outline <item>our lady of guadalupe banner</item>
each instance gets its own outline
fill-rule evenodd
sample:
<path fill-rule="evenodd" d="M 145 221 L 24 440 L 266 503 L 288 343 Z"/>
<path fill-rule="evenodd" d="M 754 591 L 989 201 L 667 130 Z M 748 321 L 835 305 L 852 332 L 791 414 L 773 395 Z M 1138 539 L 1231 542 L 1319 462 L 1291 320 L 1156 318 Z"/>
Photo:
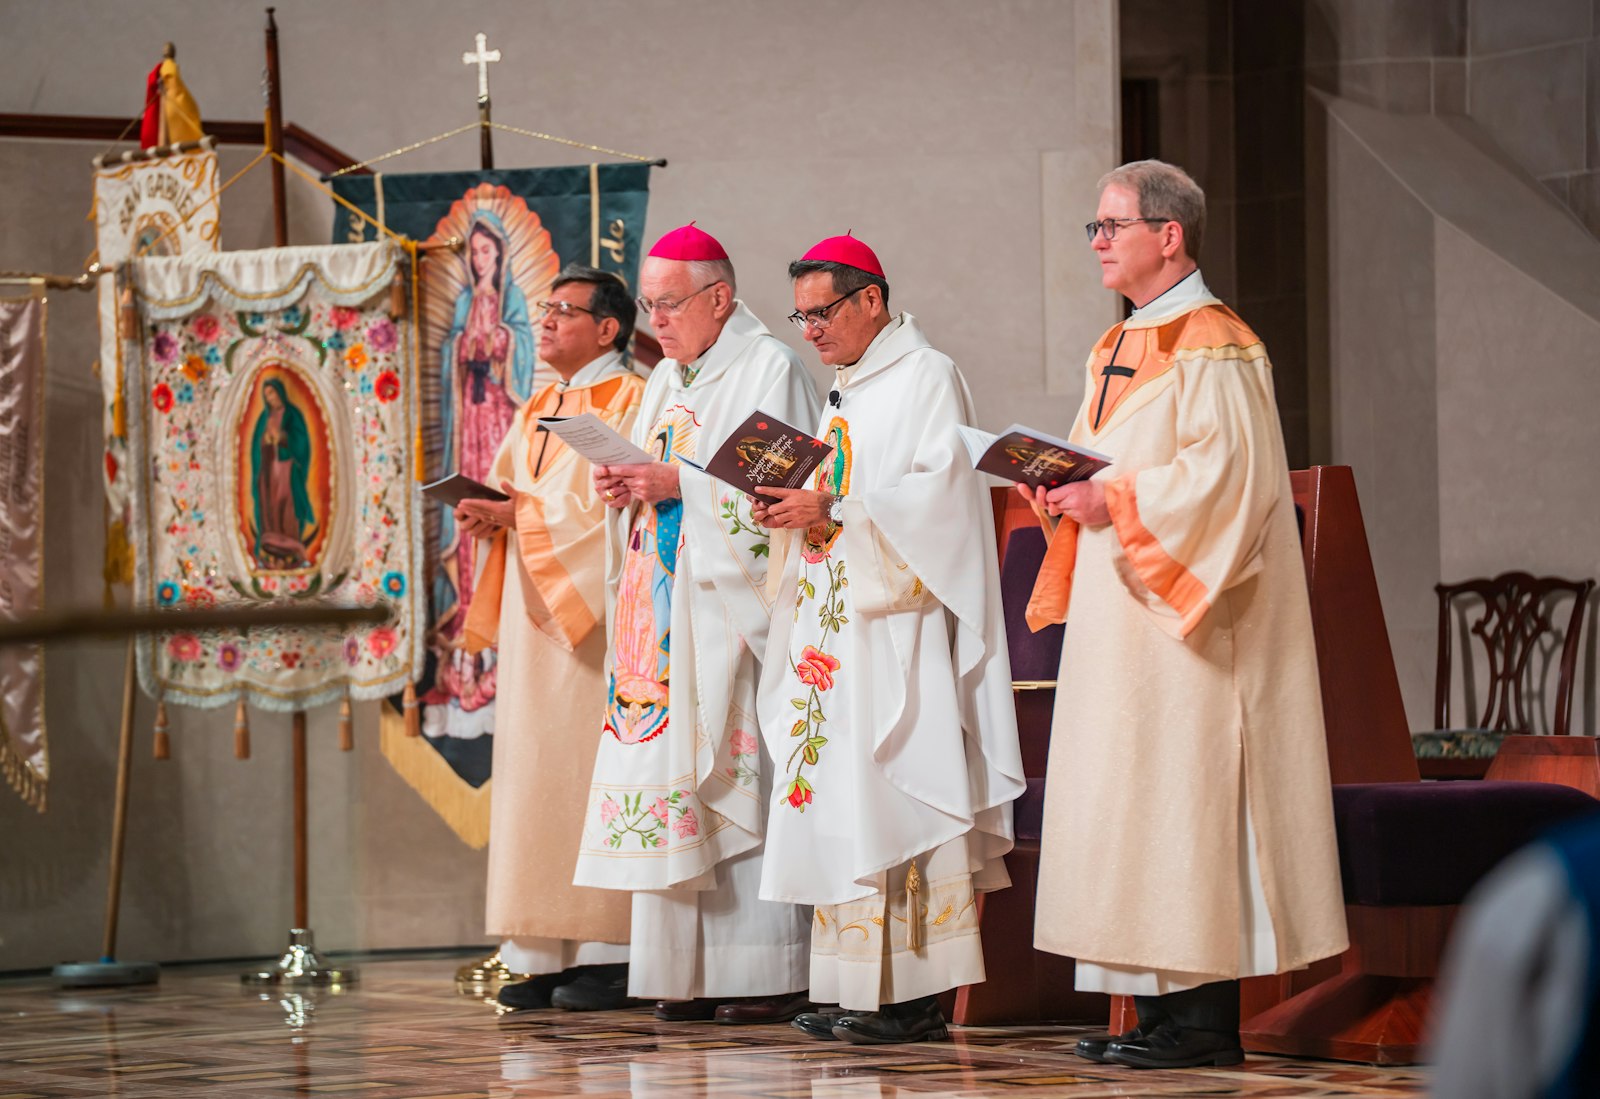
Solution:
<path fill-rule="evenodd" d="M 217 190 L 217 156 L 210 149 L 96 169 L 92 217 L 96 223 L 97 255 L 102 264 L 114 267 L 137 255 L 168 256 L 220 250 L 218 204 L 205 202 Z M 131 583 L 134 574 L 128 535 L 130 493 L 124 396 L 125 382 L 117 330 L 118 290 L 111 278 L 99 280 L 100 355 L 99 370 L 103 393 L 104 473 L 107 498 L 106 583 Z"/>
<path fill-rule="evenodd" d="M 518 406 L 556 376 L 538 358 L 532 313 L 562 267 L 575 261 L 619 274 L 630 288 L 635 286 L 648 193 L 649 165 L 609 164 L 497 171 L 336 177 L 334 191 L 392 231 L 430 244 L 458 237 L 465 244 L 459 252 L 433 251 L 423 266 L 420 327 L 422 432 L 428 480 L 456 472 L 483 481 Z M 420 686 L 423 738 L 407 738 L 399 712 L 384 712 L 381 743 L 386 757 L 468 845 L 482 847 L 488 836 L 487 784 L 490 776 L 497 668 L 493 650 L 469 655 L 461 642 L 477 565 L 475 540 L 460 535 L 450 511 L 430 502 L 426 513 L 429 643 L 428 669 Z M 332 238 L 336 241 L 366 240 L 379 230 L 337 206 Z"/>
<path fill-rule="evenodd" d="M 40 610 L 43 592 L 44 353 L 46 304 L 41 290 L 25 297 L 0 297 L 0 617 L 11 619 Z M 29 804 L 43 812 L 49 768 L 44 715 L 44 663 L 41 645 L 0 647 L 0 767 L 9 785 Z"/>
<path fill-rule="evenodd" d="M 197 635 L 183 632 L 140 641 L 139 672 L 143 689 L 159 699 L 206 707 L 242 698 L 267 709 L 301 709 L 343 697 L 381 698 L 402 690 L 422 670 L 424 601 L 419 584 L 422 554 L 415 456 L 413 324 L 397 289 L 405 253 L 387 242 L 360 245 L 303 247 L 142 260 L 131 263 L 131 286 L 138 311 L 139 335 L 125 347 L 138 604 L 201 607 L 327 597 L 350 605 L 392 601 L 397 615 L 391 623 L 347 633 L 308 628 Z"/>

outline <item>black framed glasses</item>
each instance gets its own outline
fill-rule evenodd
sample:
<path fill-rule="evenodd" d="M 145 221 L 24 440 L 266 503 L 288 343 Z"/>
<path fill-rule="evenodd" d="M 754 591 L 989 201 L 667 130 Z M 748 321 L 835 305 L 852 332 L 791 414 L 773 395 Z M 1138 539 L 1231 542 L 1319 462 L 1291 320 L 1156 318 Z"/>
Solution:
<path fill-rule="evenodd" d="M 1141 223 L 1163 224 L 1174 219 L 1141 217 L 1139 218 L 1107 218 L 1087 223 L 1084 227 L 1089 242 L 1093 243 L 1097 235 L 1103 236 L 1109 242 L 1116 238 L 1119 226 L 1128 224 Z"/>
<path fill-rule="evenodd" d="M 536 319 L 541 321 L 553 313 L 563 319 L 568 319 L 579 313 L 595 316 L 594 311 L 567 301 L 555 301 L 543 300 L 535 303 L 537 312 Z"/>
<path fill-rule="evenodd" d="M 797 310 L 786 318 L 803 332 L 809 327 L 815 327 L 819 330 L 826 330 L 831 324 L 830 312 L 847 299 L 865 289 L 865 284 L 845 294 L 824 306 L 803 312 Z"/>
<path fill-rule="evenodd" d="M 675 315 L 682 311 L 689 301 L 706 290 L 719 284 L 720 280 L 705 285 L 693 292 L 677 300 L 661 299 L 652 299 L 642 296 L 634 300 L 641 311 L 648 315 L 659 311 L 669 316 Z"/>

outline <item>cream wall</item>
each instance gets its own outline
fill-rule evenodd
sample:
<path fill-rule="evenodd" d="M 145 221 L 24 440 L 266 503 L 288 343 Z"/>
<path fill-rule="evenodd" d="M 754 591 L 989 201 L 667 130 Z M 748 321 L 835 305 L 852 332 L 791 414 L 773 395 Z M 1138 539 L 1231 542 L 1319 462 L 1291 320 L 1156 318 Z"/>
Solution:
<path fill-rule="evenodd" d="M 1600 373 L 1595 369 L 1600 338 L 1600 244 L 1541 184 L 1508 160 L 1470 119 L 1393 114 L 1339 99 L 1321 98 L 1313 106 L 1326 133 L 1327 234 L 1334 461 L 1354 466 L 1409 719 L 1414 730 L 1432 725 L 1437 607 L 1432 585 L 1515 569 L 1580 578 L 1600 576 L 1600 514 L 1595 507 L 1595 470 L 1600 467 Z M 1582 656 L 1575 730 L 1595 734 L 1596 648 L 1592 613 Z"/>
<path fill-rule="evenodd" d="M 1081 241 L 1096 178 L 1115 162 L 1117 41 L 1115 0 L 922 0 L 665 3 L 505 1 L 472 4 L 284 0 L 279 6 L 287 118 L 356 156 L 372 156 L 472 120 L 474 76 L 458 59 L 480 29 L 507 59 L 492 68 L 496 119 L 671 159 L 654 177 L 648 236 L 694 218 L 728 244 L 751 306 L 788 340 L 786 262 L 820 236 L 851 229 L 879 250 L 900 306 L 920 315 L 935 341 L 964 367 L 985 422 L 999 427 L 1015 419 L 1064 428 L 1080 397 L 1082 353 L 1117 314 Z M 141 697 L 121 955 L 157 960 L 276 953 L 290 920 L 287 718 L 253 714 L 253 760 L 232 759 L 229 713 L 172 710 L 174 760 L 150 762 L 151 703 Z M 357 752 L 337 752 L 332 710 L 311 714 L 312 919 L 322 945 L 338 950 L 482 942 L 483 856 L 462 846 L 378 756 L 374 709 L 357 707 Z M 49 653 L 50 811 L 41 818 L 0 792 L 0 970 L 42 966 L 99 952 L 122 650 L 113 644 L 55 648 Z M 261 8 L 251 5 L 152 0 L 139 4 L 0 0 L 0 111 L 130 116 L 141 102 L 145 75 L 169 37 L 205 116 L 215 119 L 260 118 Z M 47 603 L 57 607 L 95 605 L 100 597 L 99 396 L 90 366 L 96 343 L 91 296 L 61 293 L 51 300 Z M 92 248 L 88 160 L 100 148 L 79 143 L 0 141 L 0 268 L 75 271 Z M 224 198 L 224 245 L 239 248 L 270 244 L 270 191 L 261 168 Z M 291 180 L 291 242 L 326 241 L 331 207 L 307 185 Z M 501 166 L 570 163 L 582 154 L 501 133 L 496 157 Z M 477 141 L 464 135 L 395 163 L 409 171 L 473 166 Z M 226 150 L 224 175 L 242 166 L 250 154 Z"/>

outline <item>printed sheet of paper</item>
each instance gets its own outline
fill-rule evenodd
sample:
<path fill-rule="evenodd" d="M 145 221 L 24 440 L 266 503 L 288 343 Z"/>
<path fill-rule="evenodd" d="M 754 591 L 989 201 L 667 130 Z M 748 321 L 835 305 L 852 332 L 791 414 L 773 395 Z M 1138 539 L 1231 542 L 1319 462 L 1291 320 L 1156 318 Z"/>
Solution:
<path fill-rule="evenodd" d="M 578 453 L 596 465 L 629 465 L 655 462 L 655 458 L 623 437 L 590 412 L 572 417 L 543 417 L 538 421 L 541 426 L 559 437 Z"/>

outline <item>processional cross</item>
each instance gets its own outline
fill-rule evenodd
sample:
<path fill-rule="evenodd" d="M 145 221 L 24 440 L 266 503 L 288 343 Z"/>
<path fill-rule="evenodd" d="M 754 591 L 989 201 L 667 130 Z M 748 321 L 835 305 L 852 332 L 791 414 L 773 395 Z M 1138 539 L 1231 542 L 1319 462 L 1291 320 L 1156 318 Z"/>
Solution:
<path fill-rule="evenodd" d="M 488 50 L 486 34 L 480 31 L 475 37 L 476 50 L 462 53 L 463 64 L 478 66 L 478 103 L 481 132 L 481 150 L 482 168 L 488 170 L 493 168 L 492 132 L 490 128 L 490 104 L 488 64 L 501 61 L 501 50 Z"/>

